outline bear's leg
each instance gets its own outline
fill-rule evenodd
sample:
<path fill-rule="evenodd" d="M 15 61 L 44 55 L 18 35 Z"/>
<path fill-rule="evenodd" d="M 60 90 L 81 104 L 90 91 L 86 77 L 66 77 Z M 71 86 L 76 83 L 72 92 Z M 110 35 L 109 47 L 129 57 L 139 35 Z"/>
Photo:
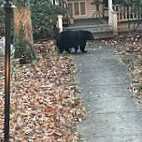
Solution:
<path fill-rule="evenodd" d="M 71 50 L 72 46 L 70 45 L 66 45 L 66 48 L 64 48 L 67 53 L 71 53 Z"/>
<path fill-rule="evenodd" d="M 86 51 L 85 51 L 86 41 L 82 42 L 80 45 L 80 50 L 83 52 L 88 52 Z"/>
<path fill-rule="evenodd" d="M 69 53 L 71 52 L 71 48 L 66 48 L 65 51 Z"/>
<path fill-rule="evenodd" d="M 65 50 L 64 49 L 59 47 L 59 53 L 61 53 Z"/>
<path fill-rule="evenodd" d="M 75 49 L 75 53 L 77 53 L 78 49 L 78 46 L 75 46 L 74 49 Z"/>

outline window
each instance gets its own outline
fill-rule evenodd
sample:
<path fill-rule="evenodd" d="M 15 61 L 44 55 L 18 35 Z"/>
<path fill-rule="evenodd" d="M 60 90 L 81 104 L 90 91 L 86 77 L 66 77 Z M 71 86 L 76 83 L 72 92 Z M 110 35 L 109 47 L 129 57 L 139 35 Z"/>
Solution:
<path fill-rule="evenodd" d="M 73 3 L 68 3 L 68 9 L 71 16 L 73 15 Z"/>
<path fill-rule="evenodd" d="M 74 3 L 74 13 L 75 15 L 79 15 L 79 3 Z"/>
<path fill-rule="evenodd" d="M 68 9 L 71 15 L 75 16 L 79 16 L 87 14 L 86 13 L 86 9 L 85 0 L 67 0 L 69 1 L 68 4 Z"/>
<path fill-rule="evenodd" d="M 85 2 L 80 2 L 81 15 L 85 15 L 85 10 L 86 12 L 85 7 Z"/>

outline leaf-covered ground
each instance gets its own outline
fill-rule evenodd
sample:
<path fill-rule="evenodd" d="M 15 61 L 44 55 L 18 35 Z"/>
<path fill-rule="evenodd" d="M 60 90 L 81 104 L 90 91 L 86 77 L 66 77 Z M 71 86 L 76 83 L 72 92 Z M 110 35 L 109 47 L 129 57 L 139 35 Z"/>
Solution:
<path fill-rule="evenodd" d="M 78 135 L 75 129 L 76 123 L 84 118 L 85 118 L 85 109 L 81 100 L 79 96 L 80 91 L 75 80 L 75 73 L 76 71 L 71 57 L 67 55 L 58 56 L 54 50 L 54 44 L 51 40 L 47 42 L 39 43 L 36 44 L 38 54 L 42 56 L 39 60 L 31 64 L 20 65 L 17 60 L 13 59 L 11 61 L 11 96 L 10 119 L 10 141 L 13 142 L 74 142 L 78 141 Z M 2 57 L 0 60 L 0 140 L 4 139 L 3 138 L 4 109 L 4 61 Z"/>
<path fill-rule="evenodd" d="M 131 33 L 123 33 L 119 35 L 116 39 L 105 41 L 103 41 L 104 43 L 109 44 L 116 45 L 117 49 L 122 56 L 122 60 L 127 64 L 128 68 L 128 73 L 132 81 L 132 83 L 130 87 L 130 89 L 138 98 L 142 98 L 142 32 L 135 32 Z"/>

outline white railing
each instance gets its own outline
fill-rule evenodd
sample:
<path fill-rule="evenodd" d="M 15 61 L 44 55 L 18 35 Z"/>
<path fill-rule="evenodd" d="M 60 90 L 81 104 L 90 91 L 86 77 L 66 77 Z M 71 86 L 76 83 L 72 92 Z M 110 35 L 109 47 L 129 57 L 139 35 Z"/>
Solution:
<path fill-rule="evenodd" d="M 125 6 L 118 4 L 113 6 L 114 11 L 118 12 L 117 13 L 117 16 L 118 22 L 122 22 L 136 20 L 142 19 L 142 7 L 138 7 L 134 5 L 130 6 Z"/>

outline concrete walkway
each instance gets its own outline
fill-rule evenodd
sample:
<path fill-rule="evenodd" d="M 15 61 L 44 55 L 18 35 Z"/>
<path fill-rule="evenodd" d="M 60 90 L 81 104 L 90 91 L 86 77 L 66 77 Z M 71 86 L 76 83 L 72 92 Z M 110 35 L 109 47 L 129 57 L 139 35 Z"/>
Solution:
<path fill-rule="evenodd" d="M 78 127 L 78 129 L 81 134 L 81 142 L 142 142 L 142 104 L 139 104 L 137 100 L 132 97 L 132 93 L 127 89 L 130 84 L 130 81 L 127 74 L 126 66 L 122 63 L 120 58 L 114 47 L 110 47 L 105 45 L 96 44 L 94 45 L 90 45 L 87 49 L 89 53 L 83 54 L 75 54 L 74 58 L 75 58 L 78 68 L 78 72 L 77 77 L 80 85 L 82 89 L 82 97 L 86 106 L 87 114 L 87 119 L 82 122 Z"/>

